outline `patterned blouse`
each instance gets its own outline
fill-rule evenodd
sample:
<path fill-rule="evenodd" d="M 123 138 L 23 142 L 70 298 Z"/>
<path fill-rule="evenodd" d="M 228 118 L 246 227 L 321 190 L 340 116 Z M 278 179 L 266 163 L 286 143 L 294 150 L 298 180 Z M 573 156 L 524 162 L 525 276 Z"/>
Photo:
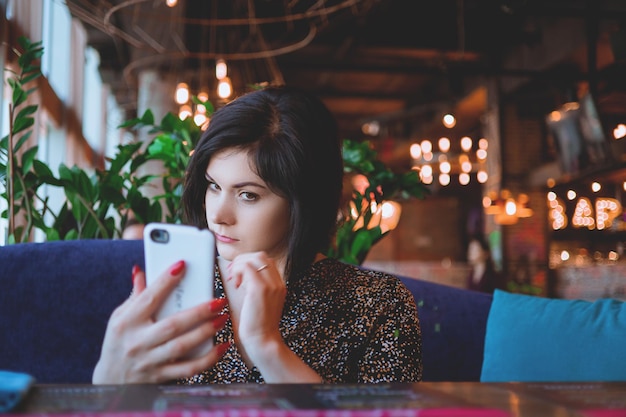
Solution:
<path fill-rule="evenodd" d="M 380 272 L 364 270 L 328 258 L 315 263 L 302 274 L 288 283 L 288 292 L 279 329 L 288 347 L 329 383 L 372 383 L 389 381 L 414 382 L 422 379 L 421 334 L 414 297 L 396 277 Z M 190 378 L 177 381 L 182 384 L 265 382 L 257 367 L 248 368 L 233 342 L 227 352 L 214 367 Z M 234 340 L 231 320 L 216 334 L 216 344 Z M 220 298 L 224 293 L 219 272 L 215 274 L 215 295 Z"/>

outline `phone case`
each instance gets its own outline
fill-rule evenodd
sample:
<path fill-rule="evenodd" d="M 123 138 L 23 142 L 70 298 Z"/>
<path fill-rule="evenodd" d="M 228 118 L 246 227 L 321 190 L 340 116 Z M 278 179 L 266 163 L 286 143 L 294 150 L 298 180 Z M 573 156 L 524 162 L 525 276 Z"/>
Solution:
<path fill-rule="evenodd" d="M 202 230 L 192 226 L 175 224 L 149 223 L 144 230 L 145 271 L 147 287 L 152 284 L 169 268 L 179 260 L 184 260 L 186 264 L 186 270 L 185 277 L 166 300 L 156 316 L 158 320 L 183 310 L 208 301 L 214 297 L 213 290 L 215 259 L 215 240 L 213 234 L 208 230 Z M 210 344 L 200 351 L 205 352 L 212 346 L 212 340 Z"/>

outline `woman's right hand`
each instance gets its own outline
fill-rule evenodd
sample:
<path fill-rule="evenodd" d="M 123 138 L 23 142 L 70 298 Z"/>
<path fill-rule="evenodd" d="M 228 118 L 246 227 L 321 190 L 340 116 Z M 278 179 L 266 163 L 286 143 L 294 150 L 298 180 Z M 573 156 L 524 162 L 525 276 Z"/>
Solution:
<path fill-rule="evenodd" d="M 228 314 L 219 314 L 227 303 L 225 299 L 215 299 L 156 322 L 154 318 L 158 310 L 167 297 L 184 277 L 185 269 L 184 261 L 175 264 L 147 289 L 144 272 L 137 267 L 133 267 L 133 291 L 131 296 L 112 313 L 107 326 L 100 358 L 94 370 L 93 377 L 93 384 L 150 383 L 160 383 L 192 376 L 212 367 L 228 348 L 229 343 L 217 345 L 205 355 L 194 358 L 188 356 L 192 350 L 213 337 L 224 325 L 228 318 Z"/>

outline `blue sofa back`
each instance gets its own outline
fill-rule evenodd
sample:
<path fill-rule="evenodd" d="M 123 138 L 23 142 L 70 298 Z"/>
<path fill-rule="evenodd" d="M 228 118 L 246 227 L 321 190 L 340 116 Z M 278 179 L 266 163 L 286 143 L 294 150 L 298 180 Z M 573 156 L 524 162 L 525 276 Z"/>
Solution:
<path fill-rule="evenodd" d="M 131 270 L 134 263 L 143 267 L 143 245 L 141 241 L 110 240 L 81 240 L 60 242 L 30 243 L 0 247 L 0 369 L 30 373 L 41 383 L 90 383 L 93 368 L 98 359 L 106 325 L 111 312 L 129 295 L 131 288 Z M 490 295 L 464 290 L 406 277 L 400 277 L 416 299 L 423 337 L 424 381 L 478 381 L 480 377 L 487 317 L 492 299 Z"/>

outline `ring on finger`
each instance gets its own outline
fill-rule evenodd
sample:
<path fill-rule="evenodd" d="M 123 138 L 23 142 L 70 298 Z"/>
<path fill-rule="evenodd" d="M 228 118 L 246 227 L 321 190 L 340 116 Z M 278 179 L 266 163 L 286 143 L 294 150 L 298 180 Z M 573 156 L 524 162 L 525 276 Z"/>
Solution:
<path fill-rule="evenodd" d="M 267 268 L 268 268 L 269 265 L 268 264 L 264 264 L 255 270 L 258 272 L 260 272 Z"/>

